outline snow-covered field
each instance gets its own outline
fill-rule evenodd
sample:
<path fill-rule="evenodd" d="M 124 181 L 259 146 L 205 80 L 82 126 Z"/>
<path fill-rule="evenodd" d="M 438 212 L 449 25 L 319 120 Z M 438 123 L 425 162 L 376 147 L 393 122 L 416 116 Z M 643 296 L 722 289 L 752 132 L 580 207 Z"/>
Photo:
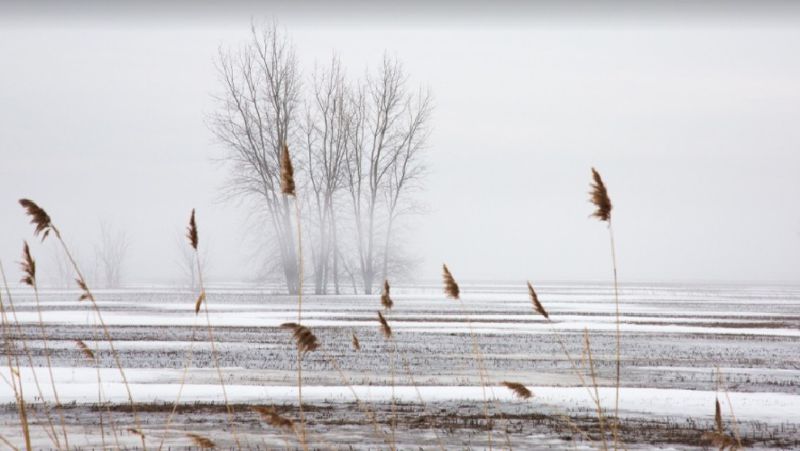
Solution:
<path fill-rule="evenodd" d="M 464 307 L 442 295 L 438 286 L 394 287 L 395 307 L 387 316 L 394 332 L 396 348 L 379 334 L 376 312 L 380 307 L 379 296 L 304 296 L 303 324 L 312 327 L 323 346 L 303 360 L 304 404 L 308 404 L 310 438 L 320 446 L 385 446 L 385 439 L 376 435 L 362 408 L 366 405 L 382 417 L 381 430 L 390 430 L 392 398 L 399 404 L 396 441 L 403 446 L 488 446 L 481 389 L 469 331 L 474 332 L 487 365 L 495 445 L 523 448 L 600 447 L 564 425 L 564 414 L 586 430 L 596 427 L 593 403 L 563 353 L 558 336 L 573 357 L 581 356 L 584 330 L 589 332 L 602 404 L 614 410 L 614 308 L 612 287 L 594 284 L 542 284 L 537 290 L 554 323 L 550 325 L 533 312 L 524 285 L 463 284 Z M 654 440 L 668 447 L 686 447 L 712 426 L 715 398 L 719 396 L 726 426 L 752 441 L 755 447 L 800 445 L 800 286 L 627 285 L 621 290 L 623 344 L 620 413 L 630 427 L 622 434 L 630 447 L 648 448 Z M 158 445 L 165 433 L 163 425 L 186 373 L 179 412 L 165 443 L 187 445 L 186 432 L 198 432 L 222 445 L 233 445 L 218 378 L 212 362 L 204 315 L 194 316 L 194 294 L 184 290 L 139 287 L 131 290 L 100 291 L 96 293 L 135 400 L 144 412 L 142 428 L 150 445 Z M 296 352 L 289 333 L 276 326 L 297 319 L 296 298 L 245 287 L 219 287 L 208 289 L 208 303 L 229 402 L 236 404 L 237 433 L 252 446 L 284 446 L 295 441 L 257 420 L 248 405 L 278 405 L 290 415 L 296 414 Z M 90 305 L 78 302 L 76 291 L 43 290 L 40 297 L 52 356 L 55 380 L 76 446 L 139 442 L 138 437 L 124 431 L 133 425 L 126 392 L 107 342 L 99 336 Z M 53 401 L 35 305 L 31 291 L 19 288 L 11 294 L 45 399 Z M 3 405 L 0 435 L 17 444 L 20 437 L 13 394 L 8 385 L 0 393 Z M 99 428 L 98 395 L 109 404 L 120 433 L 113 439 L 106 416 L 104 433 Z M 516 401 L 501 381 L 523 382 L 535 393 L 532 401 Z M 52 446 L 44 429 L 46 416 L 41 406 L 33 411 L 37 424 L 33 432 L 40 447 Z M 100 369 L 90 367 L 75 342 L 82 339 L 100 358 Z M 38 395 L 32 370 L 22 368 L 26 398 Z M 351 348 L 352 333 L 360 338 L 361 352 Z M 722 373 L 723 385 L 716 384 L 715 367 Z M 22 366 L 28 367 L 27 356 L 20 356 Z M 0 373 L 8 380 L 7 366 Z"/>

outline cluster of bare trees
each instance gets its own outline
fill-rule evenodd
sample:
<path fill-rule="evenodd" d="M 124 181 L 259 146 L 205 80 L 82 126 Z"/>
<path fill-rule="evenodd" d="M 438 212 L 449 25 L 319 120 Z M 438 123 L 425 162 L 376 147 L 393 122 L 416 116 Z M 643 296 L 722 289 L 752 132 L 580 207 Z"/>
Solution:
<path fill-rule="evenodd" d="M 310 259 L 315 293 L 340 292 L 346 284 L 370 294 L 400 262 L 394 241 L 398 219 L 414 209 L 413 191 L 419 187 L 424 170 L 422 154 L 428 136 L 431 107 L 430 97 L 426 89 L 410 89 L 401 63 L 387 56 L 364 77 L 356 80 L 347 77 L 339 59 L 334 56 L 329 63 L 316 68 L 308 79 L 303 80 L 292 44 L 276 25 L 264 28 L 252 27 L 251 39 L 240 48 L 220 52 L 218 65 L 224 91 L 218 96 L 219 107 L 211 119 L 212 129 L 226 149 L 225 158 L 231 173 L 228 195 L 249 198 L 259 211 L 264 211 L 266 227 L 263 233 L 274 245 L 282 276 L 290 293 L 295 293 L 299 286 L 294 214 L 290 199 L 280 194 L 280 149 L 289 146 L 296 167 L 304 229 L 303 241 L 310 239 L 310 251 L 303 257 Z"/>

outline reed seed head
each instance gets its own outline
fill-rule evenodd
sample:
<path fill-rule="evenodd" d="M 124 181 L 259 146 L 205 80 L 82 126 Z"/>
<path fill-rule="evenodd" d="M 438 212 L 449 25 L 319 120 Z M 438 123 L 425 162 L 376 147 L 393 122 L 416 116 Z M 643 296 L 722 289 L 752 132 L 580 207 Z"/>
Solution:
<path fill-rule="evenodd" d="M 380 311 L 378 311 L 378 320 L 380 324 L 382 334 L 383 334 L 386 339 L 388 339 L 392 337 L 392 332 L 390 327 L 387 321 Z"/>
<path fill-rule="evenodd" d="M 140 430 L 135 428 L 130 428 L 129 427 L 128 432 L 132 434 L 137 435 L 143 438 L 145 437 L 144 433 Z"/>
<path fill-rule="evenodd" d="M 527 282 L 528 292 L 529 290 L 529 295 L 533 304 L 534 309 L 541 315 L 545 318 L 549 320 L 549 315 L 540 302 L 538 296 L 530 282 Z"/>
<path fill-rule="evenodd" d="M 530 399 L 534 394 L 526 387 L 522 384 L 514 382 L 503 381 L 501 384 L 513 392 L 515 396 L 521 399 Z"/>
<path fill-rule="evenodd" d="M 216 444 L 210 439 L 206 437 L 197 434 L 191 433 L 187 433 L 187 437 L 192 441 L 195 446 L 202 449 L 211 449 L 216 447 Z"/>
<path fill-rule="evenodd" d="M 283 194 L 295 196 L 295 190 L 294 173 L 291 158 L 289 152 L 288 145 L 284 144 L 281 152 L 280 165 L 280 172 L 281 190 Z"/>
<path fill-rule="evenodd" d="M 84 280 L 80 278 L 75 279 L 82 292 L 81 297 L 80 295 L 79 301 L 88 300 L 94 301 L 93 296 Z"/>
<path fill-rule="evenodd" d="M 43 241 L 46 239 L 51 230 L 55 230 L 52 224 L 51 219 L 45 211 L 34 202 L 28 199 L 20 199 L 19 202 L 21 206 L 25 209 L 27 214 L 31 217 L 31 224 L 35 224 L 34 236 L 38 236 L 41 232 Z"/>
<path fill-rule="evenodd" d="M 195 306 L 195 310 L 196 316 L 199 312 L 201 307 L 206 298 L 206 294 L 204 290 L 199 294 L 199 295 L 196 301 Z"/>
<path fill-rule="evenodd" d="M 592 216 L 597 218 L 601 221 L 609 221 L 612 208 L 612 204 L 608 195 L 606 187 L 599 173 L 593 168 L 591 168 L 593 180 L 591 184 L 590 201 L 596 208 L 596 209 Z"/>
<path fill-rule="evenodd" d="M 288 418 L 282 416 L 276 412 L 274 408 L 268 407 L 259 406 L 253 407 L 253 411 L 259 414 L 264 422 L 278 429 L 294 429 L 294 421 Z"/>
<path fill-rule="evenodd" d="M 447 297 L 454 299 L 459 299 L 460 292 L 459 287 L 449 270 L 445 263 L 443 265 L 443 273 L 444 291 Z"/>
<path fill-rule="evenodd" d="M 295 323 L 283 323 L 280 327 L 284 329 L 291 330 L 292 332 L 298 348 L 302 354 L 316 350 L 320 346 L 317 338 L 309 328 Z"/>
<path fill-rule="evenodd" d="M 36 266 L 35 261 L 32 257 L 30 251 L 28 243 L 25 240 L 23 246 L 22 260 L 20 263 L 21 268 L 23 272 L 24 276 L 20 281 L 30 286 L 35 286 L 36 282 Z"/>
<path fill-rule="evenodd" d="M 352 334 L 352 344 L 353 348 L 357 351 L 359 351 L 361 350 L 361 346 L 359 341 L 358 338 L 354 332 Z"/>
<path fill-rule="evenodd" d="M 721 433 L 723 433 L 723 427 L 721 409 L 720 403 L 718 399 L 719 398 L 715 399 L 715 422 L 716 432 Z"/>
<path fill-rule="evenodd" d="M 192 247 L 197 251 L 198 243 L 198 232 L 195 217 L 195 209 L 192 209 L 189 224 L 187 228 L 187 237 Z"/>
<path fill-rule="evenodd" d="M 386 310 L 390 310 L 393 306 L 393 302 L 390 296 L 390 286 L 387 279 L 384 281 L 383 290 L 381 296 L 381 304 Z"/>
<path fill-rule="evenodd" d="M 76 340 L 76 344 L 79 349 L 84 355 L 88 360 L 93 361 L 95 360 L 95 355 L 93 351 L 81 340 Z"/>

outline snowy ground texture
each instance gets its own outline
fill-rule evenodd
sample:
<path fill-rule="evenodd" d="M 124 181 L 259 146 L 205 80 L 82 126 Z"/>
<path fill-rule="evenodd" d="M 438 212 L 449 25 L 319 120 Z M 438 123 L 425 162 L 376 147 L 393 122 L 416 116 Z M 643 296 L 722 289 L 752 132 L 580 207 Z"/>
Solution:
<path fill-rule="evenodd" d="M 562 350 L 559 337 L 573 359 L 582 355 L 584 329 L 588 329 L 602 406 L 614 412 L 614 291 L 607 285 L 551 284 L 538 286 L 540 299 L 551 314 L 552 325 L 533 312 L 524 285 L 462 285 L 463 304 L 443 297 L 438 286 L 397 287 L 393 290 L 394 308 L 387 316 L 395 341 L 385 341 L 378 328 L 379 296 L 305 296 L 302 322 L 313 329 L 322 347 L 306 355 L 303 364 L 303 395 L 309 443 L 319 448 L 415 448 L 482 448 L 491 447 L 524 449 L 603 448 L 594 405 Z M 622 370 L 620 409 L 624 447 L 681 449 L 702 446 L 700 435 L 712 428 L 715 398 L 719 398 L 727 432 L 737 432 L 750 448 L 800 448 L 800 287 L 785 286 L 628 285 L 621 288 Z M 287 417 L 297 418 L 296 351 L 288 332 L 277 327 L 282 323 L 297 320 L 297 299 L 251 288 L 218 287 L 208 290 L 207 300 L 227 396 L 234 411 L 231 425 L 211 353 L 205 316 L 194 314 L 195 295 L 187 290 L 145 288 L 95 293 L 132 392 L 148 448 L 191 446 L 189 433 L 201 434 L 222 447 L 274 448 L 299 446 L 295 436 L 262 423 L 251 407 L 274 406 Z M 128 430 L 136 426 L 126 390 L 107 342 L 103 341 L 90 306 L 74 291 L 42 290 L 40 300 L 57 387 L 72 448 L 141 447 L 141 438 Z M 12 291 L 16 316 L 33 361 L 19 348 L 26 399 L 31 402 L 32 434 L 37 447 L 54 447 L 46 416 L 53 399 L 33 292 L 20 288 Z M 7 366 L 3 366 L 0 400 L 0 436 L 14 445 L 23 445 Z M 489 422 L 486 416 L 470 330 L 480 346 L 488 374 Z M 501 381 L 523 382 L 535 395 L 528 402 L 514 399 Z M 75 343 L 83 340 L 100 359 L 96 369 Z M 164 427 L 184 379 L 181 400 L 169 430 Z M 362 350 L 352 349 L 352 334 L 357 334 Z M 717 385 L 714 367 L 720 368 L 724 384 Z M 51 411 L 56 431 L 62 431 L 55 411 Z M 42 386 L 44 404 L 35 384 Z"/>

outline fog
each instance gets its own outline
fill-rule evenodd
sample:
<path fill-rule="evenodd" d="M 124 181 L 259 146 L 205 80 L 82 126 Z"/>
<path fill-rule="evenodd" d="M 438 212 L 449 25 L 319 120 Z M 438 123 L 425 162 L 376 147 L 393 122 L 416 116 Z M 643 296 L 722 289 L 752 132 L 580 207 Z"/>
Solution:
<path fill-rule="evenodd" d="M 622 282 L 661 281 L 800 282 L 800 26 L 800 13 L 789 4 L 704 4 L 672 10 L 663 5 L 615 14 L 625 4 L 594 6 L 576 4 L 574 12 L 541 2 L 517 11 L 514 2 L 492 7 L 470 4 L 449 14 L 447 6 L 369 7 L 350 2 L 341 8 L 238 3 L 228 9 L 208 3 L 164 9 L 154 5 L 106 7 L 88 2 L 69 10 L 56 4 L 7 3 L 0 10 L 0 256 L 10 280 L 17 280 L 22 239 L 28 239 L 44 273 L 55 243 L 38 244 L 16 199 L 27 196 L 43 206 L 81 257 L 91 257 L 103 220 L 127 232 L 131 251 L 124 278 L 128 283 L 171 280 L 180 277 L 178 246 L 192 208 L 196 208 L 201 242 L 208 246 L 209 278 L 218 281 L 248 280 L 256 271 L 248 208 L 220 196 L 227 170 L 216 161 L 223 153 L 206 123 L 221 87 L 214 62 L 219 47 L 235 47 L 247 38 L 250 22 L 276 19 L 294 41 L 304 78 L 336 51 L 349 75 L 359 76 L 387 51 L 402 60 L 413 82 L 429 87 L 434 96 L 433 131 L 426 154 L 429 176 L 420 198 L 428 211 L 409 220 L 402 233 L 410 253 L 420 258 L 414 275 L 421 279 L 438 279 L 442 261 L 462 280 L 611 280 L 610 253 L 606 225 L 592 219 L 588 195 L 591 166 L 602 172 L 614 204 L 613 219 Z"/>

